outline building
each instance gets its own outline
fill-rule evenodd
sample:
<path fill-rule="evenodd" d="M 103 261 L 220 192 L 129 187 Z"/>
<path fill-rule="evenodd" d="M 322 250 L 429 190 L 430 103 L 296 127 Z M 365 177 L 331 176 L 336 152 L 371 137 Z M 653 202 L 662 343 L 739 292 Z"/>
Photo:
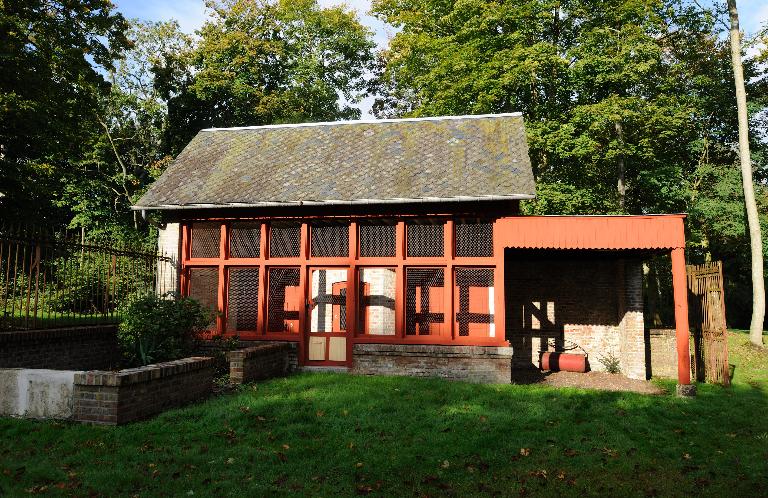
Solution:
<path fill-rule="evenodd" d="M 167 224 L 161 235 L 161 245 L 179 254 L 181 290 L 221 312 L 210 332 L 252 341 L 289 341 L 295 344 L 300 365 L 350 367 L 361 373 L 404 373 L 509 383 L 510 369 L 538 365 L 539 353 L 575 343 L 588 352 L 593 369 L 601 369 L 600 356 L 615 356 L 628 377 L 647 378 L 647 340 L 644 334 L 641 261 L 658 252 L 672 252 L 677 328 L 679 384 L 690 384 L 684 249 L 684 215 L 630 216 L 520 216 L 519 200 L 535 198 L 535 187 L 521 114 L 492 115 L 283 125 L 202 130 L 133 208 L 162 211 Z"/>

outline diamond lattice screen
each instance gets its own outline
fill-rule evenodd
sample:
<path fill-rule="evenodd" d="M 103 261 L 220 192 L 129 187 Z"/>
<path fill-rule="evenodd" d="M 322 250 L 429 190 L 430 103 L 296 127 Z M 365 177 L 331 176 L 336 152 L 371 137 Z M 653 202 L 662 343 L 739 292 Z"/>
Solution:
<path fill-rule="evenodd" d="M 493 223 L 455 223 L 455 244 L 457 257 L 489 257 L 493 256 Z"/>
<path fill-rule="evenodd" d="M 396 226 L 393 224 L 359 224 L 359 235 L 360 257 L 394 257 L 396 254 Z"/>
<path fill-rule="evenodd" d="M 455 305 L 455 319 L 459 336 L 476 336 L 491 337 L 495 336 L 494 317 L 494 270 L 487 268 L 457 268 L 455 272 L 455 296 L 457 301 Z"/>
<path fill-rule="evenodd" d="M 253 331 L 257 330 L 258 312 L 259 268 L 229 268 L 227 328 L 230 331 Z"/>
<path fill-rule="evenodd" d="M 442 257 L 444 254 L 444 226 L 442 223 L 420 224 L 415 223 L 407 225 L 407 257 Z"/>
<path fill-rule="evenodd" d="M 231 224 L 230 241 L 230 256 L 233 258 L 256 258 L 260 257 L 261 224 L 249 222 L 239 222 Z"/>
<path fill-rule="evenodd" d="M 207 222 L 198 222 L 192 224 L 191 231 L 191 258 L 219 258 L 220 246 L 221 227 L 219 223 Z"/>
<path fill-rule="evenodd" d="M 217 311 L 218 301 L 218 276 L 219 278 L 218 268 L 191 268 L 189 271 L 189 297 L 195 299 L 205 308 L 213 312 Z M 215 323 L 215 318 L 210 324 L 212 327 Z"/>
<path fill-rule="evenodd" d="M 270 257 L 274 258 L 295 257 L 300 257 L 301 225 L 297 223 L 287 224 L 280 224 L 274 223 L 271 228 L 270 245 Z"/>
<path fill-rule="evenodd" d="M 444 323 L 445 319 L 443 310 L 444 306 L 443 298 L 444 282 L 444 268 L 419 268 L 417 269 L 407 269 L 406 274 L 406 334 L 411 335 L 431 335 L 440 333 L 440 325 Z"/>
<path fill-rule="evenodd" d="M 318 224 L 311 225 L 311 240 L 310 244 L 311 256 L 316 257 L 345 257 L 349 255 L 349 226 L 345 224 Z"/>
<path fill-rule="evenodd" d="M 299 308 L 301 304 L 300 273 L 299 268 L 269 268 L 267 331 L 273 332 L 298 332 Z"/>

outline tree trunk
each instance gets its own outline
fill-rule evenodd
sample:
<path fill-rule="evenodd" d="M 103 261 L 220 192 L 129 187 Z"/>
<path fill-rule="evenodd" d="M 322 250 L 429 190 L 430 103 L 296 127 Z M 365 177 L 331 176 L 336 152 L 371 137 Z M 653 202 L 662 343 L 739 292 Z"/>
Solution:
<path fill-rule="evenodd" d="M 618 167 L 618 175 L 617 186 L 619 201 L 619 206 L 623 214 L 625 210 L 626 184 L 626 180 L 625 163 L 622 150 L 619 155 L 617 167 Z M 620 147 L 624 148 L 624 140 L 622 123 L 619 119 L 614 124 L 616 134 Z"/>
<path fill-rule="evenodd" d="M 744 79 L 741 56 L 741 40 L 736 0 L 727 0 L 731 24 L 730 31 L 730 38 L 732 62 L 735 83 L 738 115 L 739 137 L 739 153 L 745 204 L 749 230 L 751 249 L 751 272 L 753 292 L 753 305 L 750 329 L 750 340 L 753 344 L 763 346 L 762 332 L 765 313 L 765 290 L 763 272 L 762 242 L 757 208 L 755 199 L 748 134 L 748 117 Z"/>

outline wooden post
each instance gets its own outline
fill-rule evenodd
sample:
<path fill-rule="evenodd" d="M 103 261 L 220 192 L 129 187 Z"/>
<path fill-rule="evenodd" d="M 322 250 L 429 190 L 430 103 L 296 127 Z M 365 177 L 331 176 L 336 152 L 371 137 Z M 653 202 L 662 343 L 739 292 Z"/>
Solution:
<path fill-rule="evenodd" d="M 690 335 L 688 317 L 687 283 L 684 250 L 684 248 L 680 247 L 671 250 L 674 302 L 676 333 L 676 342 L 678 366 L 678 384 L 682 386 L 690 385 Z M 678 393 L 682 393 L 683 389 L 678 388 Z"/>

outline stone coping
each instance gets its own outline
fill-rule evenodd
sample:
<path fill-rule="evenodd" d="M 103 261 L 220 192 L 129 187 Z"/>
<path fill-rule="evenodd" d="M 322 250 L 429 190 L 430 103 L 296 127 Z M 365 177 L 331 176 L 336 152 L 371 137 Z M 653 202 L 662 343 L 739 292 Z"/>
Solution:
<path fill-rule="evenodd" d="M 241 360 L 275 352 L 286 350 L 287 351 L 292 349 L 292 344 L 288 342 L 271 342 L 228 352 L 227 357 L 229 361 L 237 360 Z"/>
<path fill-rule="evenodd" d="M 112 371 L 89 371 L 75 374 L 75 384 L 94 386 L 119 386 L 135 384 L 172 376 L 182 373 L 209 368 L 213 368 L 214 358 L 210 357 L 188 357 L 177 360 L 147 365 L 142 367 Z"/>
<path fill-rule="evenodd" d="M 0 332 L 0 344 L 8 343 L 31 342 L 47 339 L 72 338 L 73 336 L 86 337 L 116 332 L 117 328 L 117 324 L 102 324 L 100 325 L 77 326 L 49 329 L 36 329 Z"/>
<path fill-rule="evenodd" d="M 367 344 L 355 344 L 353 348 L 353 355 L 401 356 L 424 357 L 479 358 L 487 358 L 512 359 L 513 347 L 503 346 L 431 345 L 413 344 Z"/>
<path fill-rule="evenodd" d="M 650 335 L 676 335 L 676 329 L 674 328 L 650 328 L 652 329 L 648 329 L 649 336 Z"/>

